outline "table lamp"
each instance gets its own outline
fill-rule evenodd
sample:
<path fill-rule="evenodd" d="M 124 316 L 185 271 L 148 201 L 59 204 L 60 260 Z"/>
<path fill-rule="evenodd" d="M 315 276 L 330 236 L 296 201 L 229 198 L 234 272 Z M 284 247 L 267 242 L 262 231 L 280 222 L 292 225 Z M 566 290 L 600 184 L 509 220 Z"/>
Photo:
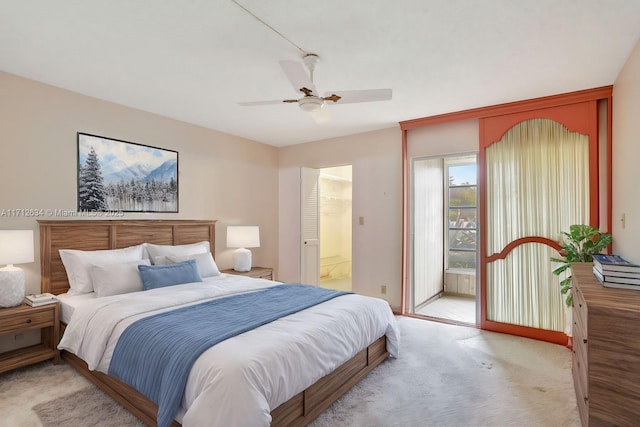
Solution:
<path fill-rule="evenodd" d="M 227 229 L 227 247 L 232 248 L 237 248 L 233 255 L 234 265 L 234 270 L 240 272 L 247 272 L 251 270 L 252 255 L 250 250 L 246 248 L 260 247 L 259 228 L 258 226 L 229 226 Z"/>
<path fill-rule="evenodd" d="M 6 265 L 6 267 L 0 269 L 0 307 L 11 307 L 19 305 L 23 302 L 25 295 L 25 282 L 24 271 L 20 268 L 12 266 L 14 264 L 29 263 L 34 262 L 34 243 L 33 230 L 0 230 L 0 265 Z"/>

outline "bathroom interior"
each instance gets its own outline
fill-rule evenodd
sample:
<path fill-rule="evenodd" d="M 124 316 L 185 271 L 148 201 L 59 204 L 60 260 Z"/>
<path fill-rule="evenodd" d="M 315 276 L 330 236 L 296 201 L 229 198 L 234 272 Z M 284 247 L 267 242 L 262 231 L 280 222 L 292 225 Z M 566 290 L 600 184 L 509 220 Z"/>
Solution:
<path fill-rule="evenodd" d="M 320 247 L 320 287 L 348 291 L 352 291 L 352 169 L 351 165 L 322 168 L 319 175 Z"/>

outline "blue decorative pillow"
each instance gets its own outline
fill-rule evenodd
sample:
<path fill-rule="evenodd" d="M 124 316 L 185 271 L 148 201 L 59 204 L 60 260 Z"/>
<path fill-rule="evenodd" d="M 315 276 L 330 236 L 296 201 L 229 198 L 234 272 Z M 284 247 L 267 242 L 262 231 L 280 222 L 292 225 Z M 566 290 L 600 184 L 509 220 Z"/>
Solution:
<path fill-rule="evenodd" d="M 203 282 L 198 270 L 195 260 L 188 260 L 183 262 L 165 265 L 154 266 L 144 265 L 138 265 L 138 269 L 142 280 L 144 290 L 195 282 Z"/>

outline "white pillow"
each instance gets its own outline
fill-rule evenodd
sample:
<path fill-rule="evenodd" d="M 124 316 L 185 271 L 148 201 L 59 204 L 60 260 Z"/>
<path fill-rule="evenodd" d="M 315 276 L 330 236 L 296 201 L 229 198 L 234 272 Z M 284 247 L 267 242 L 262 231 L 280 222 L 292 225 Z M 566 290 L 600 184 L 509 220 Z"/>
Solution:
<path fill-rule="evenodd" d="M 157 265 L 162 265 L 170 263 L 178 263 L 193 259 L 196 263 L 197 268 L 202 278 L 220 275 L 220 272 L 215 262 L 211 253 L 207 251 L 207 253 L 198 254 L 182 256 L 174 256 L 158 257 L 153 261 Z"/>
<path fill-rule="evenodd" d="M 149 259 L 142 259 L 142 260 L 124 263 L 120 263 L 96 265 L 90 267 L 91 276 L 95 292 L 97 297 L 102 297 L 133 292 L 142 291 L 143 286 L 140 274 L 138 269 L 138 265 L 150 265 Z"/>
<path fill-rule="evenodd" d="M 181 245 L 159 245 L 148 243 L 145 244 L 150 258 L 154 264 L 157 257 L 163 257 L 172 256 L 179 257 L 198 254 L 206 253 L 210 252 L 210 245 L 209 241 L 204 241 L 196 243 Z"/>
<path fill-rule="evenodd" d="M 80 250 L 60 249 L 59 253 L 65 268 L 70 286 L 69 295 L 77 295 L 94 291 L 89 268 L 93 265 L 98 265 L 114 263 L 139 261 L 146 258 L 145 248 L 144 244 L 121 249 L 109 250 L 85 251 Z"/>

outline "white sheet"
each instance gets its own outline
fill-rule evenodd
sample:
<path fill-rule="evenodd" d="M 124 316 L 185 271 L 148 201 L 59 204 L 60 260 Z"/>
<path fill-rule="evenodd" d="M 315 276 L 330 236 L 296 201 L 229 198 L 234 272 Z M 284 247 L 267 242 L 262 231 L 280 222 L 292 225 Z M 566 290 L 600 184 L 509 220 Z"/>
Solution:
<path fill-rule="evenodd" d="M 68 324 L 76 307 L 80 306 L 87 301 L 90 300 L 96 299 L 97 297 L 95 292 L 90 292 L 90 293 L 75 295 L 70 295 L 66 293 L 61 294 L 56 296 L 60 302 L 60 319 L 63 323 Z"/>
<path fill-rule="evenodd" d="M 185 427 L 198 426 L 268 426 L 271 420 L 270 411 L 332 371 L 380 336 L 386 335 L 388 352 L 396 358 L 398 354 L 399 336 L 394 316 L 385 300 L 354 295 L 342 296 L 278 320 L 220 343 L 203 353 L 193 366 L 187 383 L 181 411 L 177 418 Z M 231 294 L 272 286 L 278 282 L 235 276 L 224 275 L 210 278 L 204 282 L 96 299 L 76 307 L 59 347 L 72 352 L 87 362 L 90 368 L 107 372 L 112 352 L 119 336 L 126 327 L 137 319 L 169 309 Z"/>

